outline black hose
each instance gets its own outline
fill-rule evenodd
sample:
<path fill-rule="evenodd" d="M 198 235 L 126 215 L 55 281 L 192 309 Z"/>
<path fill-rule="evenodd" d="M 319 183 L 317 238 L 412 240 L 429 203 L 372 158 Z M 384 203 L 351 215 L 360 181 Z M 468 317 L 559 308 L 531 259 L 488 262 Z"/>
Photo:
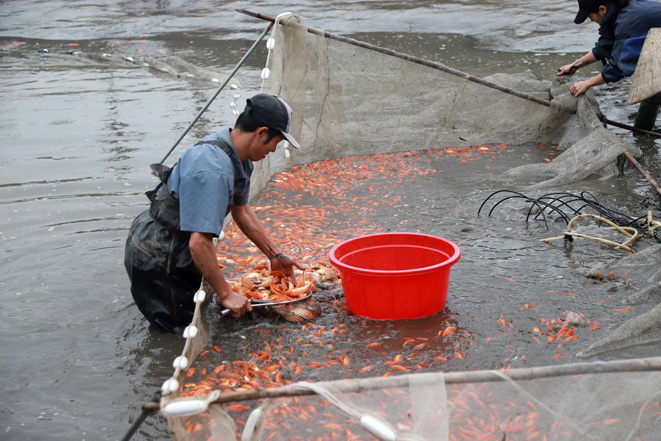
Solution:
<path fill-rule="evenodd" d="M 498 200 L 488 212 L 488 217 L 502 203 L 510 199 L 520 198 L 531 204 L 526 217 L 526 223 L 531 219 L 537 220 L 542 219 L 549 230 L 548 220 L 545 211 L 553 213 L 557 215 L 568 224 L 571 218 L 585 211 L 593 211 L 599 216 L 620 226 L 634 228 L 644 234 L 647 233 L 648 226 L 646 220 L 646 216 L 635 218 L 606 207 L 590 192 L 584 191 L 578 195 L 564 192 L 548 193 L 537 198 L 533 198 L 517 192 L 508 190 L 498 190 L 487 197 L 478 210 L 478 216 L 489 200 L 499 194 L 506 193 L 507 195 Z M 661 243 L 660 232 L 654 232 L 652 236 L 656 242 Z M 539 212 L 533 215 L 533 207 L 537 207 Z"/>

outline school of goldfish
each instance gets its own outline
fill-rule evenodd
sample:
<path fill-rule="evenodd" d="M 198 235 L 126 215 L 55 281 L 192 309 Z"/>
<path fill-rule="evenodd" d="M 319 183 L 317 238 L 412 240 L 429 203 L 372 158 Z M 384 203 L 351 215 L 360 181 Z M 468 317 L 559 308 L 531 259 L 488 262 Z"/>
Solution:
<path fill-rule="evenodd" d="M 339 274 L 328 265 L 327 253 L 337 242 L 359 235 L 386 231 L 377 218 L 370 216 L 375 206 L 400 202 L 399 196 L 378 197 L 377 190 L 404 185 L 417 177 L 443 172 L 429 167 L 424 162 L 435 155 L 450 156 L 464 163 L 484 159 L 493 160 L 508 151 L 507 145 L 479 146 L 345 158 L 298 166 L 277 175 L 254 208 L 272 234 L 278 234 L 282 249 L 297 250 L 298 261 L 315 270 L 304 270 L 295 286 L 277 273 L 268 272 L 258 249 L 250 244 L 233 224 L 226 232 L 226 237 L 219 247 L 218 261 L 226 266 L 235 289 L 250 298 L 290 299 L 313 291 L 330 317 L 322 323 L 287 324 L 272 330 L 251 329 L 260 335 L 259 344 L 247 346 L 244 353 L 227 353 L 221 345 L 214 344 L 201 353 L 197 361 L 188 371 L 181 395 L 188 396 L 219 390 L 223 392 L 277 387 L 297 382 L 442 371 L 452 367 L 452 360 L 461 360 L 486 347 L 493 337 L 474 335 L 462 328 L 459 319 L 442 311 L 413 335 L 400 329 L 387 336 L 373 336 L 363 322 L 347 313 L 337 290 L 317 290 L 314 283 L 339 283 Z M 447 403 L 453 410 L 450 415 L 450 441 L 474 440 L 487 441 L 545 441 L 582 438 L 572 433 L 567 424 L 541 425 L 541 409 L 533 402 L 492 404 L 489 389 L 478 384 L 468 393 L 454 386 L 448 388 Z M 267 425 L 273 431 L 265 439 L 343 441 L 375 440 L 342 414 L 326 406 L 323 401 L 314 403 L 295 397 L 286 400 L 273 412 Z M 562 348 L 580 339 L 580 332 L 598 332 L 600 328 L 596 320 L 577 314 L 571 321 L 568 316 L 540 320 L 537 328 L 524 330 L 539 346 L 548 347 L 550 360 L 563 357 Z M 192 440 L 212 439 L 212 423 L 202 415 L 188 418 L 186 426 Z M 252 408 L 259 403 L 237 403 L 227 406 L 240 433 Z M 640 412 L 644 421 L 661 421 L 661 404 L 657 399 Z M 391 391 L 380 398 L 383 406 L 412 399 L 404 392 Z M 502 315 L 493 319 L 503 337 L 516 330 L 511 320 Z M 595 426 L 615 427 L 620 423 L 616 415 L 590 422 Z M 413 428 L 409 417 L 394 423 L 403 434 Z M 305 435 L 299 429 L 313 420 L 317 421 L 313 434 Z M 536 305 L 527 302 L 520 311 L 536 310 Z M 543 143 L 538 148 L 547 150 L 552 158 L 554 150 Z M 507 370 L 511 365 L 507 356 L 500 367 Z M 630 438 L 637 441 L 652 439 L 641 436 Z M 227 357 L 244 358 L 222 363 Z M 355 196 L 363 191 L 370 196 Z"/>

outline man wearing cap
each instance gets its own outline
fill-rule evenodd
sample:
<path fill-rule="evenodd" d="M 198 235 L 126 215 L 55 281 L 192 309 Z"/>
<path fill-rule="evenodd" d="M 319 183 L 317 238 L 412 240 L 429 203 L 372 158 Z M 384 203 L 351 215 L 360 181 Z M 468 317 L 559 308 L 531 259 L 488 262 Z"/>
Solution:
<path fill-rule="evenodd" d="M 574 74 L 576 70 L 599 60 L 604 64 L 601 73 L 587 80 L 574 83 L 569 91 L 575 96 L 579 96 L 594 86 L 618 81 L 624 77 L 633 75 L 647 34 L 650 29 L 656 27 L 661 27 L 661 2 L 646 0 L 578 0 L 579 9 L 574 21 L 577 25 L 588 19 L 599 24 L 599 39 L 592 50 L 576 61 L 559 69 L 557 75 Z M 641 103 L 639 114 L 643 107 L 645 103 Z M 656 113 L 652 121 L 652 126 L 656 117 Z"/>
<path fill-rule="evenodd" d="M 138 308 L 157 330 L 167 332 L 175 332 L 175 328 L 189 325 L 194 311 L 193 295 L 199 288 L 203 277 L 215 291 L 222 305 L 232 310 L 232 315 L 237 317 L 252 309 L 248 299 L 230 289 L 218 266 L 214 239 L 221 236 L 225 216 L 230 213 L 241 230 L 270 260 L 271 268 L 280 270 L 293 278 L 293 267 L 304 269 L 299 263 L 283 254 L 277 244 L 268 236 L 248 202 L 253 162 L 261 160 L 269 153 L 274 152 L 278 143 L 285 138 L 295 149 L 300 147 L 290 133 L 291 109 L 287 103 L 275 95 L 258 94 L 247 100 L 246 108 L 239 116 L 233 129 L 228 128 L 206 137 L 199 143 L 185 151 L 172 169 L 159 165 L 151 166 L 162 182 L 155 189 L 147 194 L 151 201 L 150 208 L 139 215 L 131 226 L 125 249 L 125 266 L 131 282 L 131 292 Z"/>

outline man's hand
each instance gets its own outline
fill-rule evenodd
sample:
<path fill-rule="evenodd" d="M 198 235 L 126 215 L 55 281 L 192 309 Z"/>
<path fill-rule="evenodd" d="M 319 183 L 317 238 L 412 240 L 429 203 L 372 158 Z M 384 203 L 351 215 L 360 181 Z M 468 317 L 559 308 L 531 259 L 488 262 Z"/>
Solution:
<path fill-rule="evenodd" d="M 573 63 L 561 67 L 556 73 L 557 76 L 570 75 L 574 75 L 578 68 L 579 67 L 575 66 Z"/>
<path fill-rule="evenodd" d="M 239 317 L 247 312 L 252 311 L 252 306 L 249 300 L 245 297 L 241 295 L 230 289 L 228 294 L 226 295 L 224 299 L 220 299 L 220 295 L 219 294 L 220 303 L 226 308 L 231 309 L 233 317 Z"/>
<path fill-rule="evenodd" d="M 592 50 L 583 56 L 572 63 L 567 65 L 562 66 L 556 73 L 557 76 L 568 75 L 574 75 L 578 69 L 584 67 L 598 61 Z"/>
<path fill-rule="evenodd" d="M 606 83 L 601 74 L 599 74 L 589 79 L 584 81 L 580 81 L 573 84 L 570 89 L 570 92 L 572 95 L 577 97 L 584 93 L 592 87 L 604 84 Z"/>
<path fill-rule="evenodd" d="M 192 232 L 189 241 L 189 246 L 194 262 L 206 280 L 216 292 L 222 305 L 231 310 L 234 317 L 238 317 L 253 309 L 247 298 L 232 290 L 227 283 L 219 267 L 216 252 L 216 248 L 213 241 L 213 235 L 206 233 Z"/>
<path fill-rule="evenodd" d="M 278 254 L 270 260 L 271 267 L 271 271 L 276 270 L 282 271 L 293 283 L 296 283 L 296 279 L 295 277 L 293 268 L 294 266 L 301 270 L 306 268 L 293 259 L 283 254 Z"/>
<path fill-rule="evenodd" d="M 588 81 L 581 81 L 573 84 L 570 89 L 570 93 L 574 96 L 577 97 L 582 94 L 589 90 L 591 86 L 589 85 Z"/>

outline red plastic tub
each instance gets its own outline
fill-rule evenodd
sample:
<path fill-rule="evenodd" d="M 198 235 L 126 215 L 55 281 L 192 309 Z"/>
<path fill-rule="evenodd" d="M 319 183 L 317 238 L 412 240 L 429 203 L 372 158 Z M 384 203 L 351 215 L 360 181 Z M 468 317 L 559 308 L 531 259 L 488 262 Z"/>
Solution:
<path fill-rule="evenodd" d="M 421 318 L 437 313 L 445 306 L 451 268 L 460 258 L 460 250 L 457 245 L 446 239 L 429 235 L 413 233 L 387 233 L 371 235 L 350 239 L 333 247 L 329 253 L 330 262 L 339 269 L 347 308 L 354 314 L 373 319 L 392 320 Z"/>

